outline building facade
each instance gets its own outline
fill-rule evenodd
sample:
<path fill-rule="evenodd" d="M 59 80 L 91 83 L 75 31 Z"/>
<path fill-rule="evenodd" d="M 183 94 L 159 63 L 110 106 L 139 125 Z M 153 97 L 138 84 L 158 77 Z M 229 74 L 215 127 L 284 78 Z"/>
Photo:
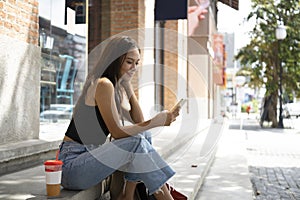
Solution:
<path fill-rule="evenodd" d="M 97 46 L 108 38 L 119 34 L 131 36 L 137 40 L 142 50 L 142 65 L 133 81 L 135 89 L 147 118 L 152 114 L 153 110 L 168 109 L 174 105 L 179 98 L 187 98 L 190 100 L 183 110 L 183 114 L 205 118 L 212 118 L 220 115 L 220 91 L 223 85 L 216 81 L 214 67 L 213 35 L 217 33 L 217 11 L 216 2 L 211 2 L 206 18 L 200 22 L 198 27 L 193 35 L 187 36 L 188 23 L 187 19 L 165 20 L 163 30 L 160 26 L 160 44 L 164 54 L 159 54 L 157 43 L 158 39 L 155 17 L 155 1 L 151 0 L 68 0 L 64 1 L 60 0 L 7 0 L 0 2 L 0 35 L 1 47 L 6 50 L 0 52 L 0 88 L 1 102 L 0 127 L 2 143 L 15 142 L 39 138 L 39 127 L 41 122 L 48 123 L 56 123 L 63 119 L 67 124 L 72 112 L 72 106 L 76 103 L 89 69 L 88 64 L 89 56 Z M 158 62 L 159 55 L 163 55 L 163 63 Z M 188 6 L 194 6 L 194 2 L 190 1 Z"/>

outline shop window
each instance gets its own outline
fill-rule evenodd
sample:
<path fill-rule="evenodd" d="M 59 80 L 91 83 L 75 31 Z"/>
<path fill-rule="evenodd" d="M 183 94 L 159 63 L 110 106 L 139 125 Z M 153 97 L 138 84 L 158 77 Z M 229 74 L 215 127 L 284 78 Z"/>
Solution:
<path fill-rule="evenodd" d="M 40 119 L 41 123 L 68 123 L 72 115 L 74 105 L 79 97 L 85 80 L 87 70 L 85 65 L 86 57 L 86 23 L 76 24 L 74 19 L 71 18 L 76 15 L 76 10 L 65 9 L 66 2 L 61 0 L 44 0 L 39 2 L 39 44 L 41 48 L 41 57 L 40 102 Z M 65 25 L 65 18 L 66 14 L 70 17 Z M 84 9 L 83 6 L 77 9 Z M 81 14 L 85 11 L 81 10 Z"/>

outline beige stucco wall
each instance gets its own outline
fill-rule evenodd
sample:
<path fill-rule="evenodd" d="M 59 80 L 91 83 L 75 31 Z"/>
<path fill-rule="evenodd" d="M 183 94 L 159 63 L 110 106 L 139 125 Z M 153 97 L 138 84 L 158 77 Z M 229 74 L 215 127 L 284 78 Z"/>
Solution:
<path fill-rule="evenodd" d="M 0 45 L 2 49 L 0 52 L 0 130 L 1 143 L 14 142 L 30 139 L 36 139 L 39 135 L 39 122 L 40 86 L 39 82 L 40 78 L 40 47 L 3 35 L 0 35 Z"/>

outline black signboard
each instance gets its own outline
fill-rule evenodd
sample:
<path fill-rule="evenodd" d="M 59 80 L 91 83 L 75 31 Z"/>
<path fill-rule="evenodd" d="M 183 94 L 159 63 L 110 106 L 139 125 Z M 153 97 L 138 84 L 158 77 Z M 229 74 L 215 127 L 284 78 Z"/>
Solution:
<path fill-rule="evenodd" d="M 86 22 L 86 0 L 65 0 L 65 24 L 67 24 L 67 7 L 68 7 L 75 11 L 75 24 L 85 24 Z"/>
<path fill-rule="evenodd" d="M 187 19 L 187 0 L 156 0 L 155 3 L 155 20 L 170 20 Z"/>

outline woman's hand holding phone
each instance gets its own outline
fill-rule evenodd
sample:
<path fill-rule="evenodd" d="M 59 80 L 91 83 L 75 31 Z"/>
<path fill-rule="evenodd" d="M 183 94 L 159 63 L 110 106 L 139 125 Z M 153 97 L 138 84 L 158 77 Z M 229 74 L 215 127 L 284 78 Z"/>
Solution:
<path fill-rule="evenodd" d="M 160 126 L 170 126 L 171 123 L 175 121 L 179 114 L 179 112 L 181 108 L 186 102 L 188 100 L 184 99 L 182 99 L 176 103 L 170 111 L 166 110 L 163 111 L 159 113 L 152 119 L 152 123 L 153 123 L 155 127 Z"/>
<path fill-rule="evenodd" d="M 182 106 L 186 103 L 187 100 L 185 99 L 180 99 L 170 111 L 172 112 L 178 109 L 178 112 L 180 110 Z"/>
<path fill-rule="evenodd" d="M 210 0 L 195 0 L 196 4 L 197 3 L 201 10 L 203 10 L 209 7 L 210 3 Z"/>

